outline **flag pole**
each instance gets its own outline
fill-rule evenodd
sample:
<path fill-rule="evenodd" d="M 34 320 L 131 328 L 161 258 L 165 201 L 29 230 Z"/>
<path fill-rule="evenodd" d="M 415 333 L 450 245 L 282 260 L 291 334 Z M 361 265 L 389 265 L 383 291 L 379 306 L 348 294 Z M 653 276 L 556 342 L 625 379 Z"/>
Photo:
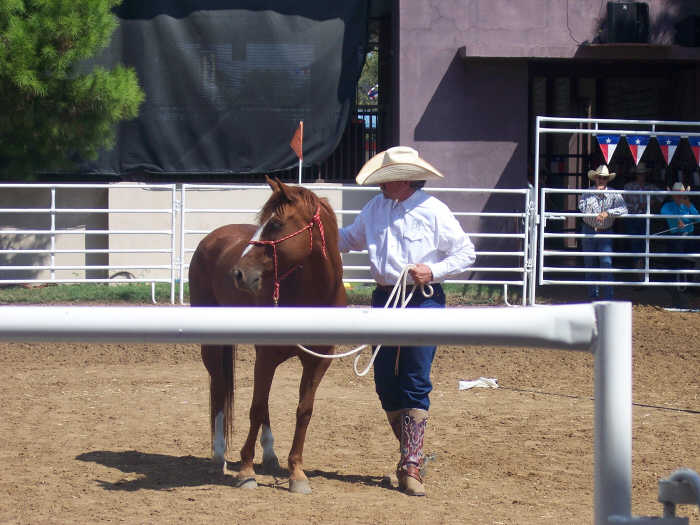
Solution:
<path fill-rule="evenodd" d="M 303 184 L 302 183 L 302 175 L 303 155 L 303 119 L 299 123 L 300 135 L 299 150 L 300 148 L 299 161 L 299 168 L 298 175 L 299 185 Z"/>

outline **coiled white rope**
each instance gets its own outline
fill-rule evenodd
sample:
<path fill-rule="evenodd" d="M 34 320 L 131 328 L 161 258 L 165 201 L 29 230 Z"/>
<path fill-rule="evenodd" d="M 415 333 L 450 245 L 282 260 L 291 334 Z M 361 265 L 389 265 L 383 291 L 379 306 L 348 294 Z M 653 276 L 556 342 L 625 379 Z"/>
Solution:
<path fill-rule="evenodd" d="M 408 283 L 409 270 L 415 268 L 415 264 L 406 266 L 402 271 L 385 304 L 384 308 L 405 308 L 412 298 L 416 288 L 414 284 L 409 294 L 405 294 Z M 358 370 L 358 364 L 360 357 L 360 352 L 371 345 L 365 344 L 357 347 L 349 351 L 339 354 L 320 354 L 298 343 L 297 347 L 306 353 L 319 358 L 326 359 L 337 359 L 351 356 L 357 354 L 353 363 L 353 368 L 356 375 L 362 377 L 368 374 L 382 346 L 378 345 L 374 350 L 367 366 L 362 370 Z M 434 292 L 433 287 L 429 284 L 419 286 L 424 298 L 429 298 L 433 296 Z"/>

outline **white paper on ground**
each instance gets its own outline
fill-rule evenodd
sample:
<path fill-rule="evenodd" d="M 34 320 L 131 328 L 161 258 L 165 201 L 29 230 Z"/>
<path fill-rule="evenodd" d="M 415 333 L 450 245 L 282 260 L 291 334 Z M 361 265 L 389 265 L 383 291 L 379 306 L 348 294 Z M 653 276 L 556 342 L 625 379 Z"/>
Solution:
<path fill-rule="evenodd" d="M 486 388 L 498 388 L 498 380 L 495 378 L 491 378 L 481 377 L 474 380 L 459 380 L 459 390 L 465 390 L 477 387 Z"/>

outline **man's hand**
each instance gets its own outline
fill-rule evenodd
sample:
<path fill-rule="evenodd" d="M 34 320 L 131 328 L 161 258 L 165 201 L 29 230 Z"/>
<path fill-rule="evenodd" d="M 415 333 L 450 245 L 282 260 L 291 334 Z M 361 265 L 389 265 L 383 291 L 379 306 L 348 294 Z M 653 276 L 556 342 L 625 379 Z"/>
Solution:
<path fill-rule="evenodd" d="M 603 221 L 609 217 L 609 215 L 607 211 L 602 211 L 601 213 L 597 215 L 596 220 L 598 224 L 602 224 Z"/>
<path fill-rule="evenodd" d="M 421 285 L 428 284 L 433 280 L 433 275 L 430 267 L 424 264 L 419 264 L 414 265 L 416 266 L 408 271 L 410 275 L 417 286 Z"/>

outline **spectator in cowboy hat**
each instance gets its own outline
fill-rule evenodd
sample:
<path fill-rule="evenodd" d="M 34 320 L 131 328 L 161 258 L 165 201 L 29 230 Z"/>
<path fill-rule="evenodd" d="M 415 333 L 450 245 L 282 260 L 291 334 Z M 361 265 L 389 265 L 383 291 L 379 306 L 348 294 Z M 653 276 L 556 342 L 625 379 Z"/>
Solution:
<path fill-rule="evenodd" d="M 410 147 L 399 146 L 391 148 L 372 157 L 361 169 L 356 178 L 359 185 L 378 184 L 382 192 L 367 203 L 352 224 L 340 230 L 339 247 L 341 252 L 368 250 L 371 274 L 377 283 L 372 295 L 372 306 L 384 307 L 394 286 L 405 268 L 410 265 L 409 275 L 415 286 L 432 284 L 433 294 L 429 298 L 416 289 L 407 307 L 432 308 L 445 306 L 445 295 L 439 283 L 449 277 L 465 272 L 476 261 L 473 244 L 447 206 L 421 189 L 427 179 L 442 179 L 443 175 Z M 400 460 L 396 470 L 400 489 L 410 495 L 425 496 L 421 469 L 423 465 L 423 441 L 429 406 L 429 394 L 432 389 L 430 372 L 436 346 L 382 347 L 374 363 L 374 376 L 376 392 L 400 446 Z"/>
<path fill-rule="evenodd" d="M 582 240 L 582 248 L 584 252 L 594 252 L 599 255 L 584 255 L 584 262 L 587 269 L 596 266 L 609 271 L 612 267 L 612 257 L 608 254 L 613 251 L 613 239 L 601 236 L 614 233 L 613 226 L 615 218 L 627 214 L 627 207 L 623 198 L 619 193 L 606 192 L 609 182 L 613 180 L 616 174 L 609 172 L 607 165 L 601 165 L 595 170 L 588 170 L 588 178 L 599 192 L 593 193 L 582 193 L 578 203 L 578 210 L 585 215 L 582 220 L 582 233 L 586 235 Z M 612 300 L 613 294 L 612 285 L 590 285 L 589 294 L 592 299 Z M 605 272 L 588 272 L 585 277 L 590 281 L 613 281 L 612 272 Z"/>
<path fill-rule="evenodd" d="M 652 171 L 644 161 L 640 161 L 633 169 L 632 172 L 634 179 L 624 185 L 624 190 L 629 191 L 659 191 L 659 187 L 647 180 Z M 641 194 L 625 194 L 624 199 L 630 215 L 647 213 L 647 195 Z M 641 218 L 627 217 L 624 221 L 625 230 L 628 235 L 638 236 L 645 235 L 647 220 Z M 644 253 L 646 250 L 646 244 L 645 239 L 641 238 L 635 239 L 628 239 L 628 250 L 635 253 Z M 649 196 L 649 212 L 653 213 L 657 206 L 662 203 L 663 198 L 656 196 Z M 644 259 L 640 257 L 635 259 L 635 267 L 638 269 L 644 268 Z M 640 275 L 640 281 L 644 277 Z"/>

